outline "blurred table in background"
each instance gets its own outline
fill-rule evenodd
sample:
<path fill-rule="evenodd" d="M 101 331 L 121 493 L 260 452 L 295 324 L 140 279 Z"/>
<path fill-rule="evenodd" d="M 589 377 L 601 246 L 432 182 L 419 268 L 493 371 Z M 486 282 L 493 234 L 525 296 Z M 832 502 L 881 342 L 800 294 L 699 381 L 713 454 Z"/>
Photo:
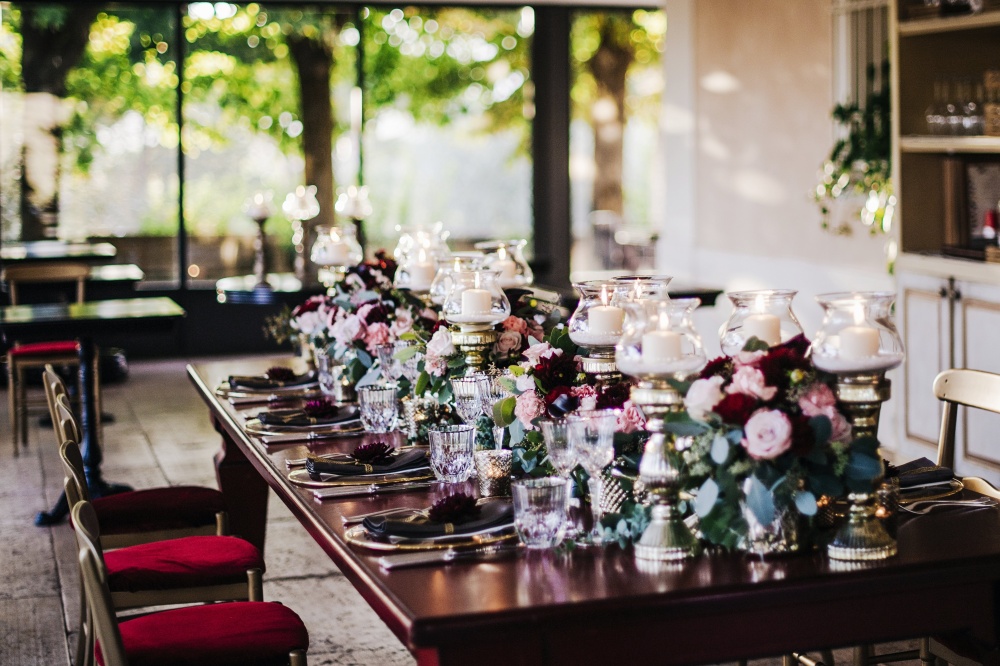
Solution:
<path fill-rule="evenodd" d="M 81 261 L 91 261 L 99 263 L 106 263 L 116 257 L 117 249 L 113 244 L 104 242 L 96 243 L 81 241 L 42 240 L 16 243 L 4 243 L 0 248 L 0 262 L 54 261 L 71 259 Z"/>

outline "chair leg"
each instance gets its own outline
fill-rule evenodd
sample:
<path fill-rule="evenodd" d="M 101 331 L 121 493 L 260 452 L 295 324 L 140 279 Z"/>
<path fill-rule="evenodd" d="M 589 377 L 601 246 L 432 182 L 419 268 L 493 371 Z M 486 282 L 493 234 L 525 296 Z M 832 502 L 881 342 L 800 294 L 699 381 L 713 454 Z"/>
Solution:
<path fill-rule="evenodd" d="M 259 602 L 264 601 L 262 587 L 262 573 L 260 569 L 247 569 L 248 583 L 248 601 Z"/>
<path fill-rule="evenodd" d="M 225 536 L 229 535 L 229 530 L 228 513 L 224 511 L 216 512 L 216 535 L 221 536 Z"/>
<path fill-rule="evenodd" d="M 874 650 L 872 645 L 861 645 L 855 647 L 853 650 L 853 660 L 854 666 L 868 666 L 868 665 L 873 654 Z"/>
<path fill-rule="evenodd" d="M 922 666 L 934 666 L 936 660 L 935 655 L 931 653 L 930 646 L 930 641 L 928 637 L 922 637 L 919 642 L 919 658 Z"/>
<path fill-rule="evenodd" d="M 26 401 L 27 401 L 24 369 L 18 365 L 15 369 L 15 388 L 16 414 L 15 439 L 15 446 L 26 445 L 27 439 L 27 425 L 28 425 Z"/>
<path fill-rule="evenodd" d="M 290 666 L 307 666 L 307 656 L 305 650 L 295 650 L 290 653 L 289 658 L 289 662 Z"/>
<path fill-rule="evenodd" d="M 16 380 L 14 366 L 14 362 L 8 354 L 7 361 L 8 395 L 8 402 L 10 422 L 15 457 L 19 455 L 18 428 L 16 393 Z"/>

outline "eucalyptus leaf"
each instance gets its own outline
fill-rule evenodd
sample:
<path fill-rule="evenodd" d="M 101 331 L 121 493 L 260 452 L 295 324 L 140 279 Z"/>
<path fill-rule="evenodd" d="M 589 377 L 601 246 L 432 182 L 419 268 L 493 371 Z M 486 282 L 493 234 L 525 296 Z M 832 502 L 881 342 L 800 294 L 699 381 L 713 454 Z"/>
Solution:
<path fill-rule="evenodd" d="M 711 447 L 710 454 L 712 459 L 717 465 L 721 465 L 725 463 L 729 455 L 730 449 L 730 444 L 726 437 L 719 435 L 717 435 L 713 440 Z"/>
<path fill-rule="evenodd" d="M 700 424 L 692 421 L 687 422 L 670 422 L 664 424 L 664 430 L 677 436 L 682 437 L 692 437 L 700 435 L 706 432 L 708 428 L 704 424 Z"/>
<path fill-rule="evenodd" d="M 832 434 L 832 425 L 830 419 L 826 416 L 822 415 L 814 416 L 809 419 L 809 425 L 813 432 L 815 441 L 818 446 L 822 446 L 829 441 Z"/>
<path fill-rule="evenodd" d="M 852 449 L 845 472 L 848 479 L 862 481 L 873 481 L 882 475 L 883 471 L 881 458 L 874 457 Z"/>
<path fill-rule="evenodd" d="M 373 364 L 374 360 L 370 354 L 366 351 L 359 349 L 355 351 L 357 358 L 362 365 L 366 368 L 370 368 Z"/>
<path fill-rule="evenodd" d="M 380 294 L 371 290 L 362 290 L 353 295 L 353 300 L 358 303 L 364 303 L 375 300 L 381 300 Z"/>
<path fill-rule="evenodd" d="M 812 516 L 816 514 L 818 508 L 816 498 L 810 491 L 800 490 L 795 493 L 794 499 L 796 507 L 799 513 L 806 516 Z"/>
<path fill-rule="evenodd" d="M 415 396 L 419 397 L 423 396 L 430 382 L 430 375 L 425 371 L 418 376 L 414 389 Z"/>
<path fill-rule="evenodd" d="M 420 349 L 415 345 L 411 345 L 401 349 L 394 354 L 393 358 L 401 362 L 405 362 L 411 359 L 420 353 Z"/>
<path fill-rule="evenodd" d="M 702 485 L 699 489 L 694 502 L 695 513 L 701 518 L 707 516 L 711 511 L 719 497 L 719 487 L 713 479 L 709 478 Z"/>
<path fill-rule="evenodd" d="M 496 425 L 502 427 L 506 427 L 515 421 L 514 411 L 516 404 L 516 399 L 513 397 L 508 397 L 495 404 L 493 408 L 493 415 Z"/>
<path fill-rule="evenodd" d="M 749 482 L 749 490 L 746 496 L 747 505 L 759 523 L 763 525 L 769 525 L 773 522 L 775 514 L 775 507 L 772 495 L 765 485 L 759 481 L 756 477 L 750 477 Z"/>
<path fill-rule="evenodd" d="M 521 443 L 525 438 L 525 430 L 523 425 L 518 418 L 516 419 L 506 428 L 510 436 L 510 445 L 512 446 Z"/>
<path fill-rule="evenodd" d="M 516 381 L 508 377 L 498 377 L 496 380 L 497 384 L 503 388 L 507 392 L 512 393 L 516 393 Z"/>
<path fill-rule="evenodd" d="M 726 439 L 734 446 L 740 445 L 744 435 L 742 429 L 734 429 L 726 433 Z"/>
<path fill-rule="evenodd" d="M 766 342 L 761 340 L 755 336 L 751 336 L 745 343 L 742 351 L 750 352 L 761 351 L 767 351 L 770 349 L 770 345 Z"/>

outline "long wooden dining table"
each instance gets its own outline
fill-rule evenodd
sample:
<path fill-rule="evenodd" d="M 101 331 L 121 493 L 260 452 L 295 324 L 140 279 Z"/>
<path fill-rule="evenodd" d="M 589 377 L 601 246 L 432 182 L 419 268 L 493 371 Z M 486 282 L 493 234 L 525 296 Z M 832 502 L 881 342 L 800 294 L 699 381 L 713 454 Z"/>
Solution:
<path fill-rule="evenodd" d="M 634 664 L 701 664 L 963 631 L 985 646 L 997 646 L 1000 596 L 1000 509 L 941 511 L 901 518 L 898 525 L 899 556 L 873 563 L 837 563 L 820 551 L 774 559 L 750 558 L 740 554 L 712 553 L 677 564 L 654 565 L 637 561 L 632 552 L 614 546 L 568 552 L 530 551 L 516 557 L 486 562 L 464 562 L 385 571 L 378 565 L 378 554 L 347 542 L 342 517 L 396 506 L 427 507 L 444 488 L 321 501 L 289 480 L 285 459 L 302 457 L 308 452 L 350 452 L 360 439 L 335 439 L 267 446 L 244 429 L 246 411 L 216 394 L 215 388 L 230 375 L 262 373 L 272 365 L 288 365 L 288 359 L 261 358 L 252 361 L 199 363 L 188 367 L 189 375 L 223 441 L 216 460 L 221 489 L 227 497 L 233 530 L 263 546 L 268 488 L 274 491 L 421 665 Z"/>

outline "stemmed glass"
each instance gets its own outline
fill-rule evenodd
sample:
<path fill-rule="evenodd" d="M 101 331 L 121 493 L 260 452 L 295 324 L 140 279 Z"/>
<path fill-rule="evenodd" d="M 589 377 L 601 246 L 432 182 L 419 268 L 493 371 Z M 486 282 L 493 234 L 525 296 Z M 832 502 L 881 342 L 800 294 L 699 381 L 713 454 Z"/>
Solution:
<path fill-rule="evenodd" d="M 478 379 L 478 393 L 483 413 L 494 419 L 493 434 L 496 449 L 502 448 L 503 441 L 504 427 L 497 424 L 494 414 L 494 408 L 497 403 L 514 394 L 503 385 L 501 380 L 505 375 L 497 375 L 479 374 Z"/>
<path fill-rule="evenodd" d="M 565 419 L 542 419 L 540 424 L 545 443 L 548 458 L 559 476 L 563 479 L 567 486 L 566 503 L 566 529 L 565 533 L 568 538 L 576 538 L 578 532 L 569 515 L 569 508 L 574 501 L 572 495 L 573 484 L 570 475 L 579 462 L 577 453 L 572 444 L 569 421 Z"/>
<path fill-rule="evenodd" d="M 385 381 L 393 385 L 398 385 L 398 380 L 402 376 L 403 368 L 403 363 L 394 357 L 396 349 L 394 344 L 377 345 L 376 354 L 380 364 Z"/>
<path fill-rule="evenodd" d="M 603 490 L 603 481 L 601 475 L 605 467 L 612 463 L 614 456 L 613 438 L 620 410 L 594 410 L 578 412 L 569 417 L 571 446 L 575 449 L 580 463 L 589 475 L 588 483 L 593 521 L 593 526 L 582 545 L 603 545 L 603 537 L 600 523 L 602 515 L 601 502 Z"/>
<path fill-rule="evenodd" d="M 484 413 L 479 391 L 479 384 L 482 374 L 475 374 L 464 377 L 451 379 L 452 388 L 455 398 L 456 409 L 464 422 L 474 425 L 479 416 Z"/>

